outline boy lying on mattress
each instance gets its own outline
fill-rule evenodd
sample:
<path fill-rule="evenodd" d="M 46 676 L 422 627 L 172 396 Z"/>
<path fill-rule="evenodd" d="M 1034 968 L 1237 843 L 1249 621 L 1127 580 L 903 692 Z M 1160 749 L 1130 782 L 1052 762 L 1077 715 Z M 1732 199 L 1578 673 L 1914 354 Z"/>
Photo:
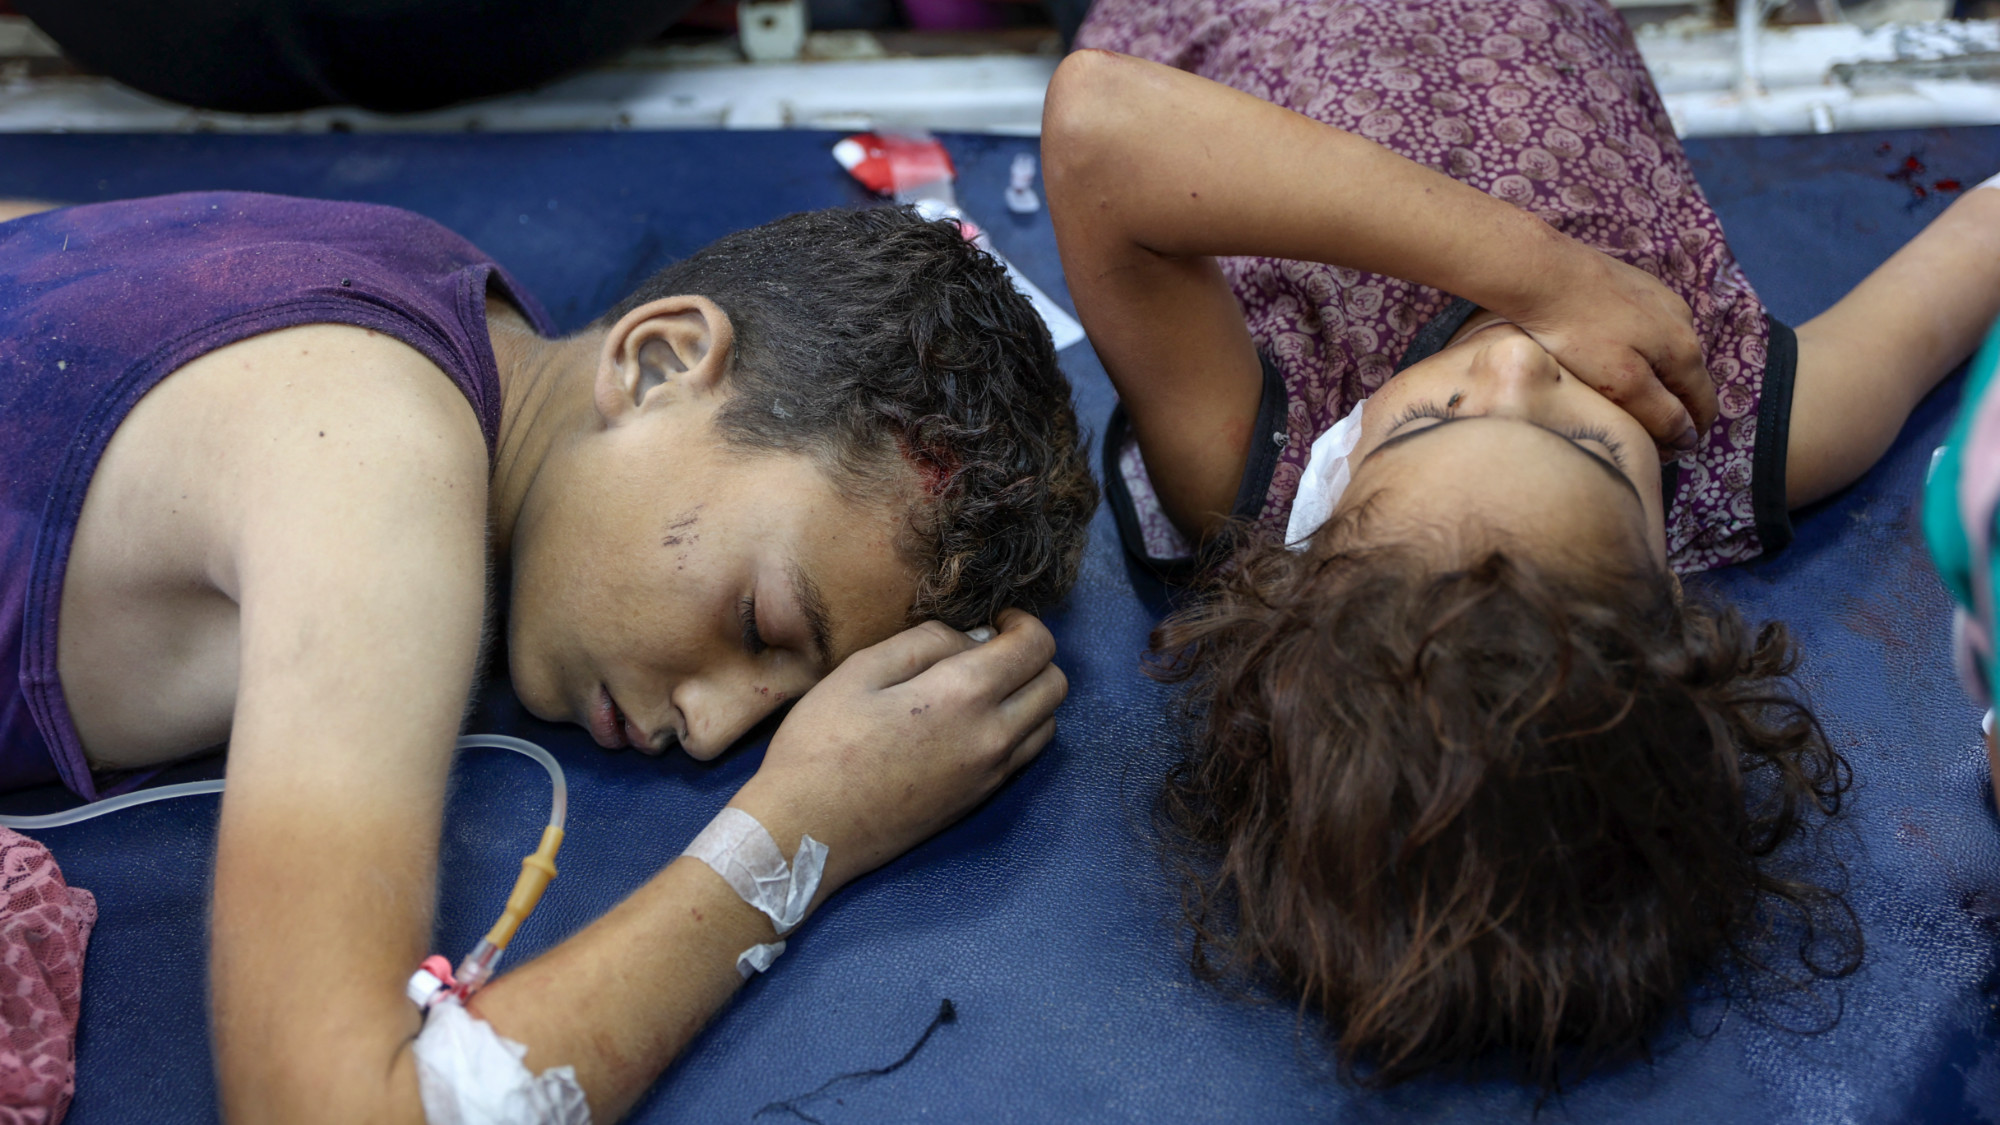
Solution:
<path fill-rule="evenodd" d="M 244 194 L 199 194 L 48 211 L 0 223 L 0 621 L 11 684 L 0 695 L 0 785 L 62 781 L 87 800 L 108 792 L 118 775 L 229 743 L 213 905 L 213 1015 L 223 1108 L 232 1119 L 289 1122 L 422 1120 L 412 1043 L 423 1021 L 403 989 L 428 947 L 446 773 L 488 628 L 501 631 L 514 690 L 538 717 L 584 725 L 601 745 L 713 758 L 785 702 L 796 700 L 754 778 L 730 801 L 788 859 L 808 835 L 828 848 L 815 902 L 952 822 L 1046 744 L 1066 686 L 1048 633 L 1031 614 L 1073 584 L 1095 493 L 1047 332 L 997 264 L 944 225 L 895 209 L 806 213 L 728 237 L 660 273 L 580 333 L 555 339 L 536 301 L 476 248 L 425 218 L 388 208 Z M 740 983 L 738 954 L 776 939 L 775 925 L 707 864 L 684 856 L 583 932 L 478 992 L 471 1011 L 526 1048 L 529 1071 L 569 1067 L 596 1120 L 619 1118 Z M 961 631 L 991 622 L 998 637 L 980 646 Z"/>
<path fill-rule="evenodd" d="M 1166 812 L 1212 866 L 1192 897 L 1195 969 L 1268 971 L 1324 1015 L 1356 1073 L 1389 1082 L 1500 1050 L 1542 1085 L 1632 1052 L 1702 973 L 1734 960 L 1804 982 L 1857 964 L 1860 935 L 1839 896 L 1794 876 L 1779 846 L 1839 807 L 1848 769 L 1786 681 L 1796 656 L 1782 625 L 1756 626 L 1682 588 L 1678 577 L 1772 553 L 1791 537 L 1787 511 L 1847 486 L 1887 449 L 1916 402 L 1966 353 L 2000 306 L 2000 192 L 1973 191 L 1835 307 L 1794 331 L 1771 321 L 1729 251 L 1618 15 L 1596 1 L 1099 0 L 1078 41 L 1154 60 L 1086 50 L 1063 63 L 1048 94 L 1044 148 L 1052 213 L 1076 306 L 1123 401 L 1106 439 L 1105 477 L 1128 549 L 1182 579 L 1213 563 L 1207 597 L 1155 633 L 1160 675 L 1189 682 L 1194 746 L 1167 789 Z"/>

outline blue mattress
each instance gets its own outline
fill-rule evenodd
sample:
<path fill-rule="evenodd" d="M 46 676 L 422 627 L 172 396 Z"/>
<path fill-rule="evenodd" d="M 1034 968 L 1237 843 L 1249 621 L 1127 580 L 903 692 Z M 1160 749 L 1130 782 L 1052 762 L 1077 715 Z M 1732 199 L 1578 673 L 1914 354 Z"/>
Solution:
<path fill-rule="evenodd" d="M 1176 739 L 1164 694 L 1135 670 L 1155 613 L 1128 576 L 1108 514 L 1099 514 L 1080 588 L 1052 622 L 1073 687 L 1058 737 L 1037 763 L 969 819 L 836 897 L 796 938 L 775 971 L 749 984 L 634 1113 L 643 1122 L 1534 1121 L 1535 1096 L 1503 1082 L 1423 1082 L 1380 1093 L 1343 1087 L 1312 1025 L 1284 1003 L 1218 992 L 1189 978 L 1173 886 L 1149 826 L 1153 796 Z M 1862 971 L 1781 1010 L 1698 1005 L 1690 1025 L 1662 1032 L 1654 1060 L 1595 1077 L 1540 1110 L 1547 1120 L 1593 1122 L 2000 1122 L 2000 1029 L 1993 978 L 2000 925 L 2000 850 L 1976 720 L 1949 672 L 1946 599 L 1925 557 L 1914 505 L 1925 464 L 1957 402 L 1956 380 L 1929 398 L 1886 460 L 1856 487 L 1800 517 L 1797 543 L 1781 558 L 1703 580 L 1754 615 L 1786 618 L 1809 653 L 1801 675 L 1860 781 L 1847 827 L 1824 842 L 1845 860 L 1869 945 Z M 732 228 L 861 197 L 826 153 L 831 136 L 795 133 L 622 135 L 0 137 L 0 193 L 82 201 L 201 188 L 253 189 L 394 203 L 440 219 L 507 263 L 569 329 L 581 325 L 651 270 Z M 43 833 L 72 881 L 97 893 L 102 915 L 88 955 L 75 1123 L 208 1121 L 217 1113 L 205 1015 L 204 905 L 214 842 L 215 799 L 197 797 Z M 1777 315 L 1796 324 L 1824 308 L 1937 212 L 1943 192 L 1916 199 L 1911 183 L 1976 182 L 2000 167 L 2000 129 L 1693 143 L 1695 167 L 1751 276 Z M 603 753 L 578 730 L 536 724 L 493 684 L 471 729 L 515 732 L 550 746 L 569 771 L 572 806 L 561 876 L 513 948 L 522 959 L 581 927 L 671 858 L 758 764 L 757 744 L 710 765 Z M 547 783 L 527 760 L 483 750 L 462 763 L 451 797 L 436 948 L 456 956 L 488 925 L 544 815 Z M 1000 202 L 1009 160 L 1030 140 L 952 137 L 966 206 L 1031 278 L 1066 300 L 1046 215 L 1012 216 Z M 1101 427 L 1112 391 L 1086 345 L 1064 354 L 1084 416 Z M 948 999 L 954 1012 L 900 1068 L 870 1076 L 908 1054 Z M 1838 1023 L 1819 1035 L 1787 1030 L 1831 1013 Z M 1924 174 L 1891 178 L 1914 155 Z"/>

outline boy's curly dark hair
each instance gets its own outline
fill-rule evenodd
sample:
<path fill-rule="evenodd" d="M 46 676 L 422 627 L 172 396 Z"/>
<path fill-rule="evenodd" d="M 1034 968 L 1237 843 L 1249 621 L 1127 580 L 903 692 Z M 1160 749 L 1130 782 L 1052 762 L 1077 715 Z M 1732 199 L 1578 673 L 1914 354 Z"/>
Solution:
<path fill-rule="evenodd" d="M 1792 986 L 1852 972 L 1863 948 L 1857 920 L 1839 892 L 1788 877 L 1773 861 L 1785 842 L 1839 809 L 1849 768 L 1787 684 L 1796 656 L 1782 624 L 1752 630 L 1734 610 L 1678 601 L 1662 573 L 1571 575 L 1492 548 L 1445 567 L 1411 547 L 1358 546 L 1301 555 L 1271 544 L 1247 549 L 1202 604 L 1165 621 L 1153 637 L 1156 677 L 1187 683 L 1196 743 L 1163 795 L 1164 818 L 1199 855 L 1186 899 L 1196 973 L 1211 980 L 1231 969 L 1271 974 L 1326 1016 L 1348 1077 L 1379 1085 L 1501 1057 L 1546 1093 L 1593 1067 L 1643 1053 L 1647 1035 L 1709 969 L 1747 968 Z"/>
<path fill-rule="evenodd" d="M 994 258 L 964 239 L 955 221 L 926 221 L 907 207 L 809 211 L 726 236 L 655 275 L 599 319 L 608 324 L 652 299 L 681 294 L 707 296 L 730 317 L 735 336 L 730 397 L 716 423 L 734 445 L 813 454 L 844 489 L 872 498 L 895 495 L 913 465 L 925 500 L 914 508 L 904 550 L 923 573 L 912 619 L 936 618 L 961 629 L 987 623 L 1002 608 L 1042 609 L 1063 597 L 1077 578 L 1087 527 L 1098 498 L 1071 400 L 1046 327 Z"/>

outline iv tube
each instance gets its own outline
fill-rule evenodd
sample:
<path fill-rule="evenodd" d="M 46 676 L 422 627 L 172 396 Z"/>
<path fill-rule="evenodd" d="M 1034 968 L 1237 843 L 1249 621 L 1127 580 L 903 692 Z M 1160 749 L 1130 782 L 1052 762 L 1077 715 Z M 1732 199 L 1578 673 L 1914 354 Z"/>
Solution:
<path fill-rule="evenodd" d="M 0 815 L 0 826 L 21 830 L 33 830 L 68 826 L 127 808 L 177 797 L 222 793 L 224 789 L 224 780 L 215 779 L 148 788 L 51 814 L 29 815 Z M 553 756 L 539 746 L 525 740 L 497 734 L 477 734 L 459 738 L 454 747 L 458 750 L 481 748 L 509 749 L 533 759 L 548 772 L 553 788 L 549 825 L 561 831 L 565 824 L 567 799 L 565 774 Z"/>
<path fill-rule="evenodd" d="M 223 780 L 217 779 L 148 788 L 52 814 L 36 815 L 0 816 L 0 826 L 27 831 L 67 826 L 130 807 L 177 797 L 221 793 L 224 787 Z"/>
<path fill-rule="evenodd" d="M 485 984 L 520 924 L 534 910 L 549 882 L 557 875 L 553 860 L 563 840 L 567 801 L 566 782 L 558 762 L 541 747 L 517 738 L 488 734 L 459 739 L 459 749 L 482 746 L 515 750 L 538 761 L 549 773 L 552 785 L 551 814 L 536 851 L 522 860 L 522 870 L 498 921 L 456 968 L 453 991 L 463 999 Z"/>
<path fill-rule="evenodd" d="M 533 911 L 556 870 L 553 861 L 563 839 L 567 808 L 566 780 L 561 766 L 549 752 L 526 740 L 498 734 L 478 734 L 458 738 L 454 749 L 494 748 L 511 750 L 535 760 L 548 774 L 552 788 L 550 816 L 536 851 L 522 860 L 522 871 L 499 920 L 458 966 L 454 990 L 463 998 L 485 983 L 521 923 Z M 146 789 L 51 814 L 0 817 L 0 826 L 21 830 L 38 830 L 72 825 L 130 807 L 176 797 L 223 793 L 225 783 L 220 779 L 176 784 Z"/>
<path fill-rule="evenodd" d="M 551 810 L 547 825 L 559 831 L 564 829 L 566 821 L 567 795 L 565 774 L 560 765 L 550 753 L 534 743 L 522 739 L 496 734 L 475 734 L 462 737 L 456 741 L 455 749 L 460 751 L 479 748 L 505 749 L 514 751 L 535 760 L 548 774 L 552 787 Z"/>

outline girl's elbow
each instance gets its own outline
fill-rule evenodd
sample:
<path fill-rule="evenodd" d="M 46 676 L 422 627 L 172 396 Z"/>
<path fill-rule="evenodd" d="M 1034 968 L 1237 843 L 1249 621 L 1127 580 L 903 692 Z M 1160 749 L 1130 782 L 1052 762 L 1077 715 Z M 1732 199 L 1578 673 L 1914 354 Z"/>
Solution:
<path fill-rule="evenodd" d="M 1083 170 L 1117 140 L 1118 131 L 1112 119 L 1124 101 L 1119 94 L 1132 60 L 1107 51 L 1088 49 L 1073 52 L 1058 66 L 1045 95 L 1042 140 L 1043 159 L 1048 175 L 1060 178 L 1071 176 Z"/>

